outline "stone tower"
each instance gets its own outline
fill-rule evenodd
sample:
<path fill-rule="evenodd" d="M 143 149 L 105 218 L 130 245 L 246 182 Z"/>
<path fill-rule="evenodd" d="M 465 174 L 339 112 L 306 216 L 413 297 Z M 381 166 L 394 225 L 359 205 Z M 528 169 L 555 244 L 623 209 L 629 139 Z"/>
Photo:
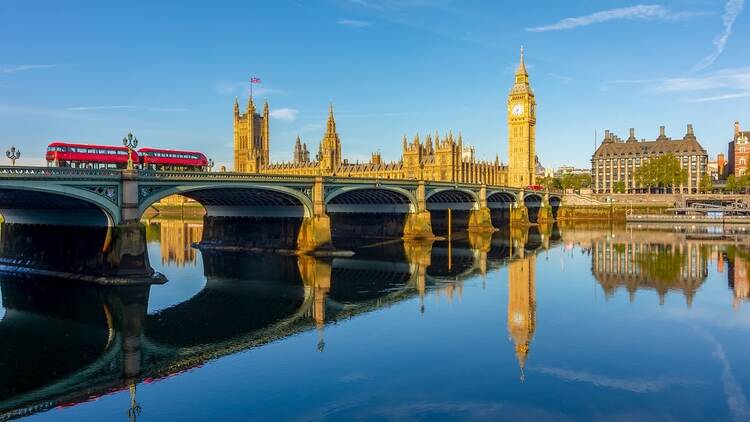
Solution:
<path fill-rule="evenodd" d="M 319 155 L 318 159 L 322 175 L 333 175 L 341 164 L 341 144 L 339 136 L 336 130 L 336 126 L 332 103 L 329 108 L 329 114 L 326 127 L 326 131 L 321 142 Z"/>
<path fill-rule="evenodd" d="M 528 255 L 527 257 L 514 260 L 508 263 L 508 308 L 507 325 L 509 335 L 514 343 L 515 352 L 521 372 L 521 376 L 523 381 L 523 371 L 528 357 L 530 344 L 535 330 L 535 312 L 536 308 L 535 287 L 535 271 L 536 259 L 534 255 Z"/>
<path fill-rule="evenodd" d="M 535 115 L 535 98 L 530 86 L 528 74 L 525 66 L 523 48 L 521 48 L 520 62 L 515 74 L 515 82 L 508 97 L 507 119 L 508 125 L 509 149 L 508 184 L 513 187 L 524 187 L 535 184 L 535 126 L 536 122 Z"/>
<path fill-rule="evenodd" d="M 269 132 L 269 106 L 267 100 L 264 104 L 262 114 L 257 113 L 252 97 L 248 101 L 246 112 L 241 114 L 238 102 L 235 98 L 234 109 L 234 132 L 233 136 L 234 144 L 234 170 L 238 172 L 259 172 L 262 166 L 269 164 L 270 141 Z"/>
<path fill-rule="evenodd" d="M 293 157 L 293 164 L 299 164 L 306 163 L 310 162 L 310 158 L 306 143 L 302 143 L 300 138 L 298 135 L 295 142 Z"/>

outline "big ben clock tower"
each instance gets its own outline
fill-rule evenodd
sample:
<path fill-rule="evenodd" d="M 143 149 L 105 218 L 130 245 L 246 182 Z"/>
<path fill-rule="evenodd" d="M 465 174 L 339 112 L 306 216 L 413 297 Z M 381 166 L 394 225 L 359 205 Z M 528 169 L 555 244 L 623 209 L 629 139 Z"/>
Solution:
<path fill-rule="evenodd" d="M 535 126 L 536 122 L 535 113 L 535 97 L 530 87 L 528 73 L 525 66 L 523 48 L 521 48 L 520 62 L 515 74 L 515 83 L 508 97 L 507 120 L 508 124 L 509 150 L 508 184 L 513 187 L 524 187 L 535 184 Z"/>

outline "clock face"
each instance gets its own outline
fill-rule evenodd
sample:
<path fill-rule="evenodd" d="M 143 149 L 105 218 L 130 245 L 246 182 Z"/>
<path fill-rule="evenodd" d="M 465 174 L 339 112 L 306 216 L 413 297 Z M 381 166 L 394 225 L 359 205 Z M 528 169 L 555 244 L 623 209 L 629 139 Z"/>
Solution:
<path fill-rule="evenodd" d="M 522 104 L 515 104 L 512 109 L 513 116 L 514 115 L 518 116 L 522 114 L 523 114 L 524 108 Z"/>

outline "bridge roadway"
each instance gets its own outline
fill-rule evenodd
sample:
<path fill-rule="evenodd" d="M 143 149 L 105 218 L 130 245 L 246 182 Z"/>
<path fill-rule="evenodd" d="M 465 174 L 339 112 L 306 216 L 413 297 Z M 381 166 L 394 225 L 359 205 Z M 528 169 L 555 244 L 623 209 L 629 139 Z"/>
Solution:
<path fill-rule="evenodd" d="M 313 253 L 323 253 L 334 250 L 332 237 L 401 237 L 405 239 L 433 239 L 447 230 L 448 210 L 452 210 L 452 228 L 478 232 L 490 232 L 510 222 L 524 224 L 553 221 L 561 201 L 559 195 L 500 186 L 407 180 L 263 175 L 238 173 L 191 172 L 160 172 L 136 170 L 98 170 L 38 167 L 0 167 L 0 213 L 6 223 L 82 226 L 126 227 L 138 222 L 145 211 L 161 199 L 174 194 L 184 195 L 202 204 L 206 210 L 206 244 L 231 241 L 232 233 L 257 233 L 249 247 L 264 249 L 282 249 Z"/>
<path fill-rule="evenodd" d="M 151 313 L 147 313 L 150 286 L 104 287 L 82 284 L 75 288 L 58 283 L 4 280 L 0 285 L 6 314 L 0 321 L 0 338 L 13 333 L 17 347 L 4 348 L 2 360 L 16 363 L 13 367 L 0 368 L 0 421 L 18 418 L 62 406 L 83 402 L 145 382 L 166 378 L 202 365 L 209 361 L 311 330 L 318 331 L 317 349 L 324 351 L 324 326 L 414 298 L 420 298 L 420 311 L 425 312 L 422 299 L 430 290 L 440 295 L 442 290 L 459 288 L 463 281 L 502 267 L 510 260 L 550 248 L 559 242 L 561 234 L 550 225 L 518 229 L 511 236 L 477 232 L 454 242 L 454 247 L 432 246 L 432 242 L 407 242 L 364 251 L 353 258 L 320 259 L 312 256 L 291 256 L 204 252 L 205 286 L 197 293 L 179 303 Z M 269 259 L 278 261 L 271 265 L 259 265 Z M 23 343 L 46 347 L 25 348 Z"/>

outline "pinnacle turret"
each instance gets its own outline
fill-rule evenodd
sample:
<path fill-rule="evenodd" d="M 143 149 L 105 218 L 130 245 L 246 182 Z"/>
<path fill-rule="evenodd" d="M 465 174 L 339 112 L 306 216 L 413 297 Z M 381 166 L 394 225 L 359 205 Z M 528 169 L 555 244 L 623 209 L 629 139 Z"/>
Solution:
<path fill-rule="evenodd" d="M 332 103 L 330 103 L 329 106 L 329 114 L 327 122 L 327 131 L 330 133 L 336 133 L 336 127 L 335 120 Z"/>
<path fill-rule="evenodd" d="M 521 46 L 520 51 L 520 59 L 518 67 L 516 71 L 516 75 L 524 75 L 528 76 L 528 73 L 525 65 L 524 56 L 524 50 L 523 46 Z"/>

